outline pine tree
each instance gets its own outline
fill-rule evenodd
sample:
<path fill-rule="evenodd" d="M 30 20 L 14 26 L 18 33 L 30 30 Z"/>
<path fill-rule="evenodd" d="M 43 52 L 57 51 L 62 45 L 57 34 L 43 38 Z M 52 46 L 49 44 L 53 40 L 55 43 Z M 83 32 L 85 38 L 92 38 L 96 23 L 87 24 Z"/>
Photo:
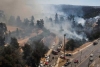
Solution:
<path fill-rule="evenodd" d="M 19 48 L 19 44 L 16 38 L 11 38 L 10 46 L 11 44 L 13 47 L 18 49 Z"/>
<path fill-rule="evenodd" d="M 30 26 L 34 26 L 34 15 L 33 17 L 32 15 L 31 20 Z"/>
<path fill-rule="evenodd" d="M 55 19 L 55 23 L 59 23 L 58 14 L 56 12 Z"/>

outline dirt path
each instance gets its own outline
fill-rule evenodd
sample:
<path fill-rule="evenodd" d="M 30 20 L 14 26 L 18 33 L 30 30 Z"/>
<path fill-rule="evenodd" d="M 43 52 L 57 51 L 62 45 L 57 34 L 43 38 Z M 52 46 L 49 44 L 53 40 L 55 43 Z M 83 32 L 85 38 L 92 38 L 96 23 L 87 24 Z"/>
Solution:
<path fill-rule="evenodd" d="M 20 46 L 24 46 L 25 43 L 28 43 L 26 42 L 30 39 L 29 38 L 37 36 L 37 33 L 34 32 L 32 33 L 28 36 L 27 36 L 23 39 L 19 39 L 18 42 L 20 45 Z M 44 31 L 40 31 L 39 29 L 38 35 L 42 33 Z"/>
<path fill-rule="evenodd" d="M 7 25 L 7 30 L 11 32 L 15 31 L 17 28 L 20 30 L 23 30 L 21 28 L 13 26 L 11 26 Z"/>

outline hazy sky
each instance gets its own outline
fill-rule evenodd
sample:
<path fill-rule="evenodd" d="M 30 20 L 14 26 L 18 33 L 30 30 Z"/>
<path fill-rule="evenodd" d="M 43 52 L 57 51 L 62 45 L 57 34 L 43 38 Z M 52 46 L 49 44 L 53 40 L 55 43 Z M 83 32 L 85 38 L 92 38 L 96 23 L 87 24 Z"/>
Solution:
<path fill-rule="evenodd" d="M 37 0 L 38 3 L 43 4 L 64 4 L 77 5 L 83 5 L 96 6 L 100 6 L 100 0 Z"/>

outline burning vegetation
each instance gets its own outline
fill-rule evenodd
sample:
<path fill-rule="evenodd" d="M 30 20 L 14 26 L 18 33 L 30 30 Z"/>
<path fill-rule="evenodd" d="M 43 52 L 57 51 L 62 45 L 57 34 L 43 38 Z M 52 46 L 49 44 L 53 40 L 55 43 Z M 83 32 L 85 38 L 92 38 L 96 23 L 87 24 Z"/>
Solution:
<path fill-rule="evenodd" d="M 41 57 L 42 59 L 49 49 L 49 47 L 52 43 L 51 42 L 55 39 L 53 38 L 59 37 L 59 39 L 61 39 L 63 38 L 63 34 L 66 34 L 66 39 L 68 39 L 68 41 L 66 44 L 66 50 L 70 50 L 72 51 L 77 48 L 81 46 L 83 44 L 88 41 L 91 41 L 100 37 L 100 18 L 99 13 L 100 8 L 93 8 L 93 7 L 88 10 L 88 12 L 86 12 L 89 7 L 87 8 L 88 7 L 70 6 L 68 9 L 68 5 L 64 5 L 60 6 L 63 7 L 62 10 L 59 6 L 54 6 L 55 9 L 57 7 L 57 13 L 55 14 L 56 11 L 54 11 L 54 13 L 49 15 L 47 14 L 42 14 L 42 16 L 46 16 L 41 18 L 43 19 L 37 18 L 31 14 L 32 16 L 28 18 L 24 18 L 24 20 L 21 19 L 21 16 L 10 16 L 10 18 L 4 14 L 4 11 L 0 10 L 0 46 L 0 67 L 25 67 L 29 66 L 32 67 L 36 67 L 39 65 Z M 21 44 L 17 42 L 26 38 L 29 38 L 27 39 L 28 41 L 23 45 L 25 46 L 21 46 Z M 7 30 L 7 26 L 11 26 L 16 27 L 16 30 L 12 31 L 11 32 L 8 28 Z M 74 9 L 78 9 L 78 13 L 77 11 L 73 12 L 72 10 L 76 10 Z M 90 12 L 93 9 L 94 10 L 92 15 Z M 78 15 L 79 11 L 81 14 Z M 85 13 L 83 16 L 82 13 Z M 61 13 L 59 12 L 63 12 L 63 14 Z M 65 10 L 67 9 L 68 11 Z M 36 35 L 33 34 L 35 33 Z M 58 8 L 59 7 L 59 11 Z M 22 53 L 21 51 L 22 49 Z M 49 38 L 50 37 L 52 38 Z"/>

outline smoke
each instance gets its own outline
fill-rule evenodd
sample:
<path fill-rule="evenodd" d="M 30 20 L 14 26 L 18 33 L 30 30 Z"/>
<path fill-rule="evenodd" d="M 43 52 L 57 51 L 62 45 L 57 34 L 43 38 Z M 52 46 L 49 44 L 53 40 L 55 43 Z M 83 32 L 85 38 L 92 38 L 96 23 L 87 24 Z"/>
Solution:
<path fill-rule="evenodd" d="M 87 20 L 82 19 L 84 18 L 75 17 L 76 22 L 78 22 L 78 24 L 82 24 L 82 26 L 84 26 L 86 21 Z"/>
<path fill-rule="evenodd" d="M 64 34 L 66 34 L 66 38 L 78 39 L 82 40 L 83 39 L 88 40 L 84 32 L 81 32 L 81 34 L 77 34 L 76 29 L 78 31 L 79 30 L 81 29 L 76 28 L 75 29 L 75 25 L 76 25 L 81 24 L 83 27 L 85 24 L 86 20 L 78 16 L 76 13 L 82 13 L 80 16 L 84 15 L 83 14 L 83 13 L 80 7 L 78 8 L 80 9 L 74 12 L 70 12 L 70 8 L 69 10 L 66 11 L 68 12 L 63 12 L 65 11 L 61 10 L 61 7 L 58 8 L 57 6 L 57 10 L 54 6 L 49 6 L 51 5 L 45 7 L 49 7 L 44 9 L 46 10 L 46 15 L 49 19 L 50 17 L 54 20 L 52 22 L 48 21 L 45 20 L 45 25 L 44 26 L 52 32 L 59 36 L 59 37 L 63 37 Z M 58 17 L 60 24 L 58 23 L 59 24 L 55 24 L 55 14 L 58 13 Z M 74 20 L 68 20 L 68 16 L 71 15 L 69 14 L 74 15 L 74 18 L 75 24 L 74 26 L 73 21 Z M 60 21 L 60 17 L 63 17 L 64 19 L 64 21 L 62 21 L 64 22 Z M 73 8 L 75 9 L 74 6 Z"/>
<path fill-rule="evenodd" d="M 85 37 L 83 34 L 80 35 L 76 33 L 75 29 L 73 29 L 72 25 L 72 21 L 69 21 L 67 17 L 68 17 L 70 13 L 71 14 L 75 15 L 75 18 L 74 18 L 78 25 L 80 22 L 84 27 L 85 20 L 82 18 L 80 18 L 76 15 L 80 12 L 81 15 L 80 16 L 83 14 L 81 9 L 82 8 L 78 7 L 77 6 L 77 11 L 74 12 L 74 10 L 76 10 L 75 6 L 74 8 L 73 6 L 72 9 L 70 5 L 70 9 L 68 5 L 67 9 L 66 11 L 65 6 L 59 7 L 58 6 L 56 10 L 56 8 L 53 4 L 52 6 L 50 5 L 41 5 L 36 2 L 36 0 L 0 0 L 0 10 L 2 10 L 6 13 L 7 17 L 12 16 L 10 15 L 15 16 L 19 16 L 23 19 L 24 18 L 31 17 L 32 15 L 34 16 L 36 20 L 43 19 L 45 20 L 44 26 L 52 32 L 59 36 L 64 36 L 62 35 L 66 33 L 68 35 L 65 37 L 70 38 L 76 38 L 81 39 Z M 59 15 L 58 14 L 59 18 L 58 18 L 59 20 L 61 16 L 65 18 L 63 19 L 66 21 L 63 21 L 65 22 L 59 21 L 63 23 L 59 24 L 55 24 L 55 14 L 58 13 Z M 45 17 L 49 17 L 50 19 L 50 16 L 53 20 L 52 22 L 46 21 Z M 60 30 L 64 29 L 63 30 L 63 31 Z M 62 11 L 61 9 L 62 7 Z"/>
<path fill-rule="evenodd" d="M 6 36 L 8 40 L 7 42 L 11 41 L 10 40 L 10 37 L 14 37 L 19 38 L 17 39 L 24 38 L 24 37 L 29 35 L 33 32 L 29 32 L 31 31 L 34 29 L 31 28 L 29 27 L 28 26 L 30 22 L 28 22 L 28 25 L 27 26 L 23 24 L 25 23 L 26 22 L 22 21 L 25 17 L 26 18 L 30 20 L 28 21 L 31 21 L 31 19 L 28 18 L 31 18 L 32 14 L 35 18 L 35 20 L 36 20 L 42 17 L 41 14 L 42 14 L 41 11 L 42 13 L 42 8 L 41 7 L 36 0 L 0 0 L 0 10 L 4 11 L 4 15 L 6 16 L 7 21 L 4 23 L 8 23 L 7 24 L 15 27 L 16 26 L 17 26 L 16 30 L 12 32 L 8 33 L 11 35 L 9 36 L 8 34 L 8 37 Z M 19 19 L 19 21 L 20 22 L 16 21 L 17 20 L 17 16 L 21 17 Z M 11 15 L 12 17 L 9 22 L 9 19 Z M 19 28 L 23 29 L 24 26 L 24 30 L 20 30 Z M 1 19 L 0 22 L 2 21 Z M 24 23 L 20 23 L 23 22 L 24 22 Z M 29 30 L 31 29 L 32 29 L 32 30 Z M 3 16 L 3 13 L 2 14 Z"/>
<path fill-rule="evenodd" d="M 57 24 L 53 24 L 53 25 L 52 27 L 52 23 L 47 22 L 49 23 L 46 24 L 45 22 L 45 27 L 50 30 L 50 31 L 54 33 L 60 37 L 63 37 L 64 34 L 66 34 L 66 38 L 78 39 L 82 39 L 80 40 L 84 39 L 82 38 L 86 39 L 86 36 L 82 34 L 78 35 L 75 31 L 75 29 L 73 29 L 69 21 L 67 21 L 61 24 L 62 25 Z M 61 29 L 61 27 L 62 27 L 62 28 Z M 62 31 L 61 32 L 61 30 L 62 30 Z"/>
<path fill-rule="evenodd" d="M 40 14 L 41 10 L 39 5 L 38 4 L 35 0 L 0 0 L 0 10 L 3 10 L 8 18 L 9 16 L 13 15 L 11 16 L 20 16 L 23 20 L 23 18 L 33 16 L 31 15 L 35 15 L 38 16 L 35 14 Z M 29 6 L 29 4 L 30 4 L 30 5 Z"/>

